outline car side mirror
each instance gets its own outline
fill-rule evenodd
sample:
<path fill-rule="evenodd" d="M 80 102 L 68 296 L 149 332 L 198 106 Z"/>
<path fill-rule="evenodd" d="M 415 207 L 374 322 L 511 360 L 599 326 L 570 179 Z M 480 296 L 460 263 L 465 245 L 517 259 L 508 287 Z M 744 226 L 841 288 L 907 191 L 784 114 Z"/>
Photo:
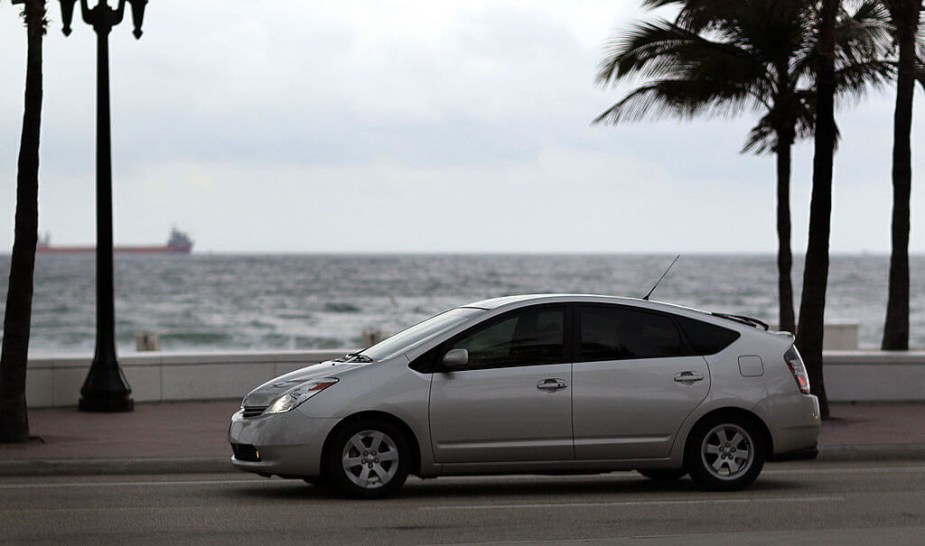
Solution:
<path fill-rule="evenodd" d="M 458 348 L 456 349 L 452 349 L 445 354 L 442 360 L 443 367 L 449 371 L 467 369 L 469 362 L 469 354 L 467 349 Z"/>

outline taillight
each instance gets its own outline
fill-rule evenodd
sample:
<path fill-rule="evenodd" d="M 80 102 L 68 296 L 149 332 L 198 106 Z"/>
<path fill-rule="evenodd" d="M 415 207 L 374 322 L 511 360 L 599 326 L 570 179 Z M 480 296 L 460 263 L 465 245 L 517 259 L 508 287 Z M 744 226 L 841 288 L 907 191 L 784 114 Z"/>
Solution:
<path fill-rule="evenodd" d="M 810 384 L 804 363 L 795 345 L 785 353 L 784 358 L 802 394 L 810 394 Z"/>

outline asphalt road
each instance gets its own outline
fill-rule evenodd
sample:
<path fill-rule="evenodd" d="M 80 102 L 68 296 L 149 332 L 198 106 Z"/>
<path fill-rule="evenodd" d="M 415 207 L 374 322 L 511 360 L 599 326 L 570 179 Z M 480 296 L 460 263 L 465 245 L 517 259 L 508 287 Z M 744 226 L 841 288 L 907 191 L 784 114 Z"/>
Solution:
<path fill-rule="evenodd" d="M 0 478 L 0 543 L 97 544 L 468 544 L 546 543 L 621 544 L 861 544 L 923 544 L 925 535 L 925 463 L 815 463 L 770 464 L 752 488 L 739 493 L 707 493 L 696 490 L 688 479 L 668 485 L 658 484 L 633 473 L 570 477 L 449 478 L 425 481 L 410 479 L 401 497 L 382 501 L 354 501 L 332 498 L 300 482 L 252 477 L 246 474 L 16 478 Z"/>

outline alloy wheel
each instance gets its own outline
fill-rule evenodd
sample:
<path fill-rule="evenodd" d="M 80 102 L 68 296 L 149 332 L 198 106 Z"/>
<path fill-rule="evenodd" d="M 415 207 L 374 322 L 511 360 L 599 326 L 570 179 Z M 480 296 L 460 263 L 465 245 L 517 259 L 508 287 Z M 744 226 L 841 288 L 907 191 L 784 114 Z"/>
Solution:
<path fill-rule="evenodd" d="M 755 458 L 755 447 L 754 442 L 749 432 L 739 425 L 732 423 L 724 423 L 714 427 L 703 438 L 700 451 L 703 467 L 710 475 L 719 480 L 735 480 L 746 474 L 753 465 Z"/>
<path fill-rule="evenodd" d="M 362 430 L 351 436 L 345 444 L 342 452 L 341 461 L 343 471 L 346 477 L 356 486 L 363 489 L 377 489 L 383 487 L 393 480 L 399 470 L 399 450 L 394 440 L 386 433 L 376 430 Z"/>

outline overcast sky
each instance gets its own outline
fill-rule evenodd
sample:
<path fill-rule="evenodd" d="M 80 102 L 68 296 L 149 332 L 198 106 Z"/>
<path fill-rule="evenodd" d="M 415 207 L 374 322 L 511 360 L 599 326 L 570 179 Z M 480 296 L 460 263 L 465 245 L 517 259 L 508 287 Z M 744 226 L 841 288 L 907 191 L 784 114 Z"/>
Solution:
<path fill-rule="evenodd" d="M 116 244 L 163 243 L 172 224 L 191 233 L 200 252 L 772 252 L 776 251 L 774 158 L 737 153 L 757 116 L 748 112 L 738 119 L 690 122 L 662 121 L 620 126 L 591 126 L 591 120 L 626 91 L 600 88 L 593 82 L 606 40 L 643 16 L 636 0 L 339 0 L 152 0 L 147 7 L 142 40 L 132 38 L 129 17 L 110 36 Z M 40 230 L 58 244 L 94 243 L 95 33 L 76 18 L 71 37 L 62 36 L 57 0 L 49 0 L 51 23 L 45 45 L 45 91 L 40 182 Z M 836 160 L 831 248 L 836 252 L 889 252 L 890 174 L 893 88 L 837 113 L 843 138 Z M 0 246 L 11 248 L 25 63 L 25 36 L 16 7 L 0 2 Z M 795 148 L 793 178 L 794 249 L 805 249 L 811 179 L 812 143 Z M 925 252 L 925 191 L 920 187 L 925 163 L 914 162 L 912 252 Z M 914 159 L 920 156 L 925 97 L 917 90 Z"/>

